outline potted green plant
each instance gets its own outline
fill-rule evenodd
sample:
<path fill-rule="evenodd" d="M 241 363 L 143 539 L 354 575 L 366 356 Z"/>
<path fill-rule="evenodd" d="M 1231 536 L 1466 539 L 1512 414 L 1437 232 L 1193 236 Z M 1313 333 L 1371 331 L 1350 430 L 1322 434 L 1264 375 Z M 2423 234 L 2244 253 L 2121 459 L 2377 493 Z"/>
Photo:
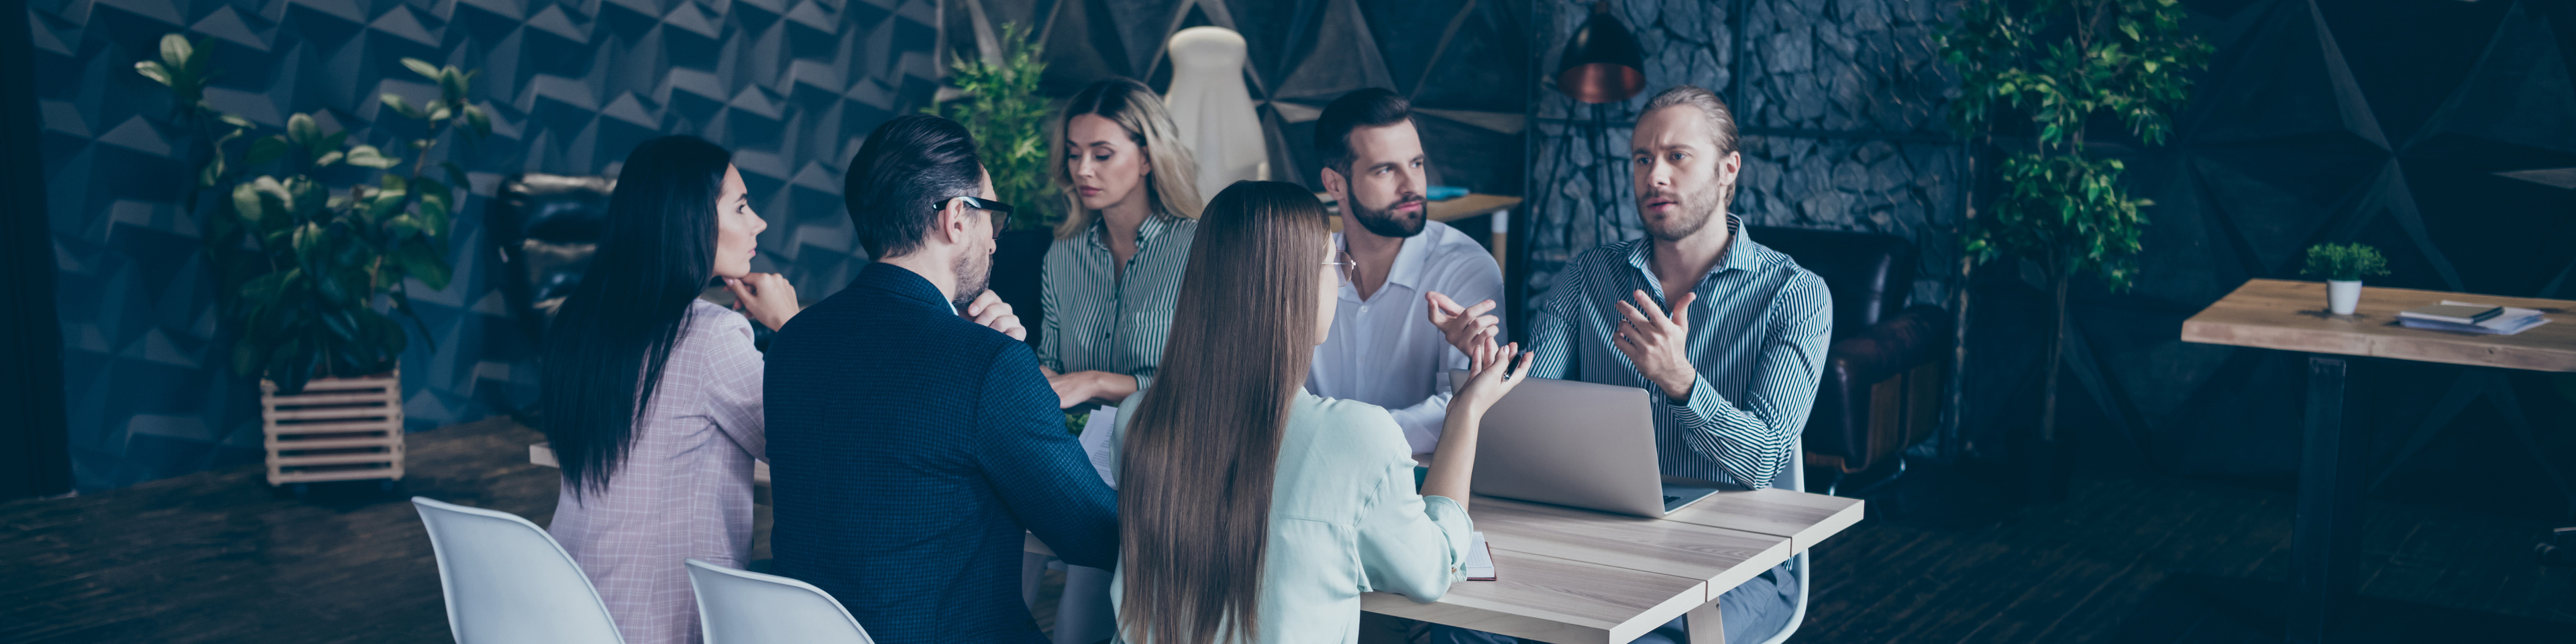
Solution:
<path fill-rule="evenodd" d="M 2037 450 L 2058 452 L 2057 405 L 2063 350 L 2069 338 L 2068 301 L 2071 282 L 2082 274 L 2096 276 L 2114 291 L 2133 284 L 2150 200 L 2132 196 L 2123 180 L 2126 164 L 2087 144 L 2089 126 L 2119 123 L 2145 145 L 2161 145 L 2171 133 L 2171 115 L 2184 105 L 2192 83 L 2189 72 L 2206 66 L 2212 48 L 2184 27 L 2185 12 L 2178 0 L 1971 0 L 1940 36 L 1940 56 L 1960 74 L 1959 96 L 1950 105 L 1950 120 L 1958 135 L 2000 156 L 1985 217 L 1970 209 L 1964 237 L 1966 254 L 1982 263 L 2008 255 L 2037 264 L 2051 297 L 2051 332 L 2046 335 L 2044 392 Z M 2045 497 L 2062 494 L 2062 485 L 2037 485 Z M 2063 479 L 2062 469 L 2041 477 L 2052 482 Z"/>
<path fill-rule="evenodd" d="M 2326 243 L 2312 246 L 2306 250 L 2304 275 L 2327 278 L 2330 312 L 2335 315 L 2350 315 L 2354 313 L 2360 295 L 2363 277 L 2388 275 L 2385 257 L 2375 247 L 2358 243 L 2337 244 Z"/>
<path fill-rule="evenodd" d="M 425 121 L 425 136 L 405 142 L 414 158 L 408 173 L 391 171 L 406 159 L 326 128 L 311 114 L 295 113 L 278 132 L 250 138 L 257 126 L 240 116 L 221 113 L 203 100 L 202 90 L 213 73 L 205 52 L 176 33 L 162 39 L 159 59 L 136 62 L 137 72 L 172 90 L 175 120 L 198 127 L 201 163 L 187 204 L 205 220 L 203 244 L 217 284 L 219 318 L 233 337 L 228 360 L 239 376 L 261 378 L 271 483 L 401 477 L 401 413 L 397 359 L 409 342 L 396 314 L 410 318 L 427 339 L 427 329 L 410 307 L 407 286 L 413 279 L 434 290 L 449 283 L 448 231 L 465 173 L 454 163 L 440 163 L 446 181 L 427 175 L 428 154 L 452 131 L 470 142 L 489 133 L 489 116 L 465 100 L 476 72 L 404 58 L 404 66 L 438 85 L 440 98 L 418 107 L 390 92 L 379 98 L 395 116 Z"/>
<path fill-rule="evenodd" d="M 923 108 L 924 112 L 949 118 L 963 125 L 977 141 L 979 155 L 992 179 L 998 198 L 1017 207 L 1010 221 L 1010 230 L 1052 227 L 1062 213 L 1064 199 L 1046 174 L 1048 163 L 1047 120 L 1054 108 L 1038 90 L 1045 68 L 1040 45 L 1030 42 L 1028 30 L 1017 23 L 1004 23 L 1001 28 L 999 61 L 988 61 L 978 58 L 961 58 L 953 62 L 948 82 L 958 90 L 955 98 Z"/>
<path fill-rule="evenodd" d="M 1040 298 L 1043 260 L 1053 241 L 1052 229 L 1061 219 L 1068 200 L 1047 174 L 1049 120 L 1056 108 L 1038 89 L 1046 67 L 1040 45 L 1030 41 L 1029 30 L 1019 23 L 1002 24 L 997 59 L 962 58 L 953 62 L 947 82 L 954 87 L 953 97 L 923 109 L 961 123 L 978 142 L 978 154 L 990 173 L 998 198 L 1017 207 L 1008 226 L 997 242 L 990 289 L 1028 320 L 1042 317 Z M 1032 325 L 1028 342 L 1041 342 L 1043 330 Z"/>

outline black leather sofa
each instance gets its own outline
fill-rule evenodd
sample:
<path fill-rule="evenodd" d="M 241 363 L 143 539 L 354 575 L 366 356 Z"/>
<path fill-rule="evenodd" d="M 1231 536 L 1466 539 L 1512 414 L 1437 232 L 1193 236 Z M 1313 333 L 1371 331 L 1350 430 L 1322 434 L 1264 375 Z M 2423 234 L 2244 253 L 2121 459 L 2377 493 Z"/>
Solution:
<path fill-rule="evenodd" d="M 1925 438 L 1938 424 L 1953 325 L 1951 314 L 1936 305 L 1906 306 L 1913 284 L 1918 257 L 1914 243 L 1895 235 L 1750 226 L 1747 236 L 1789 256 L 1827 283 L 1834 306 L 1834 330 L 1814 407 L 1803 432 L 1805 457 L 1809 465 L 1845 474 L 1890 470 L 1898 461 L 1896 455 Z"/>
<path fill-rule="evenodd" d="M 531 343 L 541 343 L 546 321 L 580 280 L 594 253 L 615 179 L 605 177 L 528 173 L 512 175 L 503 181 L 486 213 L 485 230 L 500 258 L 499 287 L 512 314 Z"/>

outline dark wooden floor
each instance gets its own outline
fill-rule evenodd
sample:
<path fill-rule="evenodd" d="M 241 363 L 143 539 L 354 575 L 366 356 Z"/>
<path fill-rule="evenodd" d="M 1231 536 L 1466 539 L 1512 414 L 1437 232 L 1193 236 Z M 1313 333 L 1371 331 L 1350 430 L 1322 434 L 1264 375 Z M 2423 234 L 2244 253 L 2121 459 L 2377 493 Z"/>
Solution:
<path fill-rule="evenodd" d="M 1899 490 L 1872 499 L 1873 518 L 1814 549 L 1819 579 L 1813 606 L 1798 642 L 2276 642 L 2281 640 L 2281 598 L 2287 593 L 2294 498 L 2287 492 L 2169 478 L 2078 479 L 2064 502 L 2020 507 L 1982 503 L 1966 478 L 1935 470 L 1908 477 Z M 2338 641 L 2383 642 L 2576 641 L 2576 569 L 2540 567 L 2530 551 L 2547 522 L 2499 518 L 2439 508 L 2373 503 L 2367 507 L 2358 558 L 2363 582 Z"/>
<path fill-rule="evenodd" d="M 2291 498 L 2280 490 L 2156 478 L 2080 479 L 2066 502 L 2017 508 L 1985 501 L 1966 478 L 1927 469 L 1872 499 L 1872 518 L 1818 547 L 1814 604 L 1797 642 L 2277 642 L 2277 602 L 2287 575 Z M 449 642 L 433 557 L 412 508 L 399 498 L 368 498 L 354 490 L 323 490 L 306 500 L 273 499 L 254 468 L 201 473 L 68 500 L 0 502 L 0 642 Z M 2576 641 L 2576 570 L 2534 565 L 2528 548 L 2547 521 L 2504 518 L 2438 506 L 2372 504 L 2365 523 L 2362 593 L 2351 638 L 2360 641 Z M 406 492 L 550 521 L 556 471 L 527 464 L 524 447 L 539 435 L 505 420 L 413 434 Z"/>

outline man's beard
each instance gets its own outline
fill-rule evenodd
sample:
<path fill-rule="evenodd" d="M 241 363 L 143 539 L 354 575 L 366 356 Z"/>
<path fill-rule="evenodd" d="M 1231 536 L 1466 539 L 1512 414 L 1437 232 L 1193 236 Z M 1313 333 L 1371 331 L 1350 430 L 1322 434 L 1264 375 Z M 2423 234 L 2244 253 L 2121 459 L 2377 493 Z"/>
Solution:
<path fill-rule="evenodd" d="M 962 312 L 988 289 L 993 257 L 990 253 L 975 253 L 969 252 L 961 255 L 952 265 L 952 269 L 958 280 L 956 294 L 951 303 Z"/>
<path fill-rule="evenodd" d="M 1724 207 L 1730 186 L 1722 182 L 1717 182 L 1704 189 L 1690 195 L 1680 195 L 1660 190 L 1639 196 L 1636 200 L 1643 226 L 1652 237 L 1660 241 L 1673 242 L 1688 238 L 1709 224 Z M 1644 215 L 1647 204 L 1657 198 L 1673 198 L 1676 206 L 1672 215 L 1659 219 Z"/>
<path fill-rule="evenodd" d="M 1420 234 L 1426 227 L 1427 203 L 1420 195 L 1401 195 L 1397 201 L 1384 208 L 1372 208 L 1359 204 L 1356 199 L 1349 200 L 1356 219 L 1363 228 L 1376 235 L 1391 238 L 1407 238 Z M 1395 210 L 1408 205 L 1420 205 L 1408 215 L 1398 214 Z"/>

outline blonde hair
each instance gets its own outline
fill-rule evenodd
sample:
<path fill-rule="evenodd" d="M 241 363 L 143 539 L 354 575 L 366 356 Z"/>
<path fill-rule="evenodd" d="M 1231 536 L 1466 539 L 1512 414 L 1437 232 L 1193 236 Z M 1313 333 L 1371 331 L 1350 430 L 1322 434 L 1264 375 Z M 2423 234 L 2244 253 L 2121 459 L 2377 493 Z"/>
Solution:
<path fill-rule="evenodd" d="M 1085 232 L 1097 216 L 1093 210 L 1084 208 L 1073 188 L 1065 156 L 1064 135 L 1072 118 L 1086 114 L 1100 116 L 1121 126 L 1149 161 L 1150 171 L 1145 180 L 1150 212 L 1195 220 L 1204 204 L 1196 189 L 1196 162 L 1193 154 L 1178 138 L 1177 129 L 1159 97 L 1146 84 L 1129 78 L 1115 77 L 1092 83 L 1069 99 L 1050 136 L 1049 178 L 1068 203 L 1064 220 L 1056 228 L 1055 237 L 1068 240 Z"/>
<path fill-rule="evenodd" d="M 1697 86 L 1684 84 L 1672 87 L 1653 96 L 1639 115 L 1667 107 L 1682 106 L 1692 107 L 1709 120 L 1712 132 L 1712 143 L 1719 157 L 1737 151 L 1738 133 L 1734 117 L 1725 102 L 1712 91 Z"/>

